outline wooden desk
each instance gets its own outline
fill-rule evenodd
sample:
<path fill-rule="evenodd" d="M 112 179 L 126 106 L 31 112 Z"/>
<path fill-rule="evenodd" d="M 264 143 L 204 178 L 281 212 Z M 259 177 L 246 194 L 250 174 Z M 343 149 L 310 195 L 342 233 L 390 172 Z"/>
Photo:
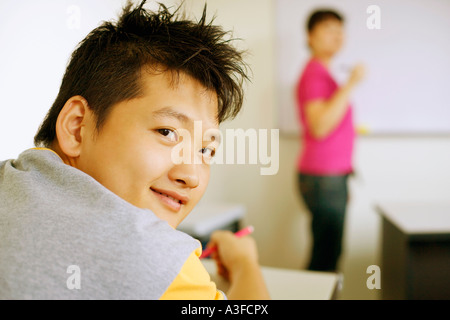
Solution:
<path fill-rule="evenodd" d="M 383 299 L 450 299 L 450 203 L 431 203 L 409 202 L 407 203 L 384 203 L 377 206 L 377 211 L 382 215 L 382 263 L 380 267 L 381 271 L 381 291 Z"/>
<path fill-rule="evenodd" d="M 272 300 L 328 300 L 334 298 L 337 289 L 338 277 L 336 273 L 306 271 L 266 267 L 262 266 L 262 272 Z M 215 282 L 218 288 L 226 293 L 229 287 L 229 283 L 223 278 L 218 275 L 214 260 L 210 259 L 203 259 L 202 261 L 205 267 L 211 275 L 211 279 Z"/>

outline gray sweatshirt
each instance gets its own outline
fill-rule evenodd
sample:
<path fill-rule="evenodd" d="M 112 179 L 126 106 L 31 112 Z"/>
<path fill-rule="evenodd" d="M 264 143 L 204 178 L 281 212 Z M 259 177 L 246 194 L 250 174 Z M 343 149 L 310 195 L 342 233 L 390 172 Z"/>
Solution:
<path fill-rule="evenodd" d="M 63 163 L 57 154 L 49 150 L 29 149 L 19 155 L 18 159 L 0 162 L 0 299 L 158 299 L 173 281 L 188 257 L 199 245 L 198 241 L 183 233 L 175 230 L 166 222 L 160 219 L 149 210 L 137 208 L 114 194 L 84 172 Z"/>

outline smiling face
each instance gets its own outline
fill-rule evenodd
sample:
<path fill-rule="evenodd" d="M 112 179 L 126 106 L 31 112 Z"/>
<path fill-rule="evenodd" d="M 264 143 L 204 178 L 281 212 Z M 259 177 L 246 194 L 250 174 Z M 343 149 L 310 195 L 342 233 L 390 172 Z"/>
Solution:
<path fill-rule="evenodd" d="M 218 129 L 217 115 L 218 109 L 217 97 L 215 93 L 204 88 L 199 82 L 183 73 L 179 73 L 179 78 L 174 78 L 170 71 L 158 74 L 143 73 L 143 83 L 144 93 L 142 97 L 121 102 L 113 106 L 98 134 L 95 131 L 95 122 L 93 117 L 84 117 L 83 142 L 80 147 L 80 154 L 74 166 L 88 174 L 114 193 L 135 206 L 152 210 L 158 217 L 166 221 L 175 229 L 200 200 L 206 189 L 210 175 L 209 159 L 211 142 L 194 139 L 194 121 L 201 121 L 203 133 L 209 129 Z M 179 164 L 173 161 L 172 150 L 180 141 L 180 131 L 188 132 L 192 138 L 191 159 L 197 158 L 197 160 Z"/>

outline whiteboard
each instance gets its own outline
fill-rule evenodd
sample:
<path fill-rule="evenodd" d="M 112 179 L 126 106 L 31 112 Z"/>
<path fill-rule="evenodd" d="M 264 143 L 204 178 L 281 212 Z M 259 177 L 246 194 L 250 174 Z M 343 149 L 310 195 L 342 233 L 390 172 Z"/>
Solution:
<path fill-rule="evenodd" d="M 355 124 L 360 131 L 371 134 L 450 134 L 450 0 L 347 0 L 331 1 L 309 0 L 276 0 L 276 72 L 278 120 L 281 132 L 289 134 L 298 134 L 301 130 L 294 93 L 296 83 L 304 65 L 309 58 L 309 51 L 307 47 L 306 22 L 311 12 L 316 9 L 325 7 L 335 9 L 344 16 L 346 40 L 343 48 L 335 58 L 330 70 L 339 84 L 345 81 L 349 74 L 348 67 L 360 62 L 366 64 L 367 76 L 352 94 L 351 101 L 354 108 Z M 367 12 L 368 7 L 375 4 L 380 8 L 380 29 L 369 29 L 367 22 L 374 12 Z"/>

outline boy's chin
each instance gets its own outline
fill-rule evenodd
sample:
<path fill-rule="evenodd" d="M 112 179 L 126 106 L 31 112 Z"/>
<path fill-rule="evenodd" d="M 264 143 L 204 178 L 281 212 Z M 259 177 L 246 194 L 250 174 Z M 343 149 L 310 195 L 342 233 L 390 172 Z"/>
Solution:
<path fill-rule="evenodd" d="M 183 222 L 185 218 L 189 215 L 193 208 L 192 207 L 186 208 L 185 209 L 184 204 L 180 211 L 176 213 L 174 212 L 170 212 L 163 210 L 154 210 L 150 209 L 156 216 L 162 220 L 166 221 L 171 227 L 175 229 Z"/>

